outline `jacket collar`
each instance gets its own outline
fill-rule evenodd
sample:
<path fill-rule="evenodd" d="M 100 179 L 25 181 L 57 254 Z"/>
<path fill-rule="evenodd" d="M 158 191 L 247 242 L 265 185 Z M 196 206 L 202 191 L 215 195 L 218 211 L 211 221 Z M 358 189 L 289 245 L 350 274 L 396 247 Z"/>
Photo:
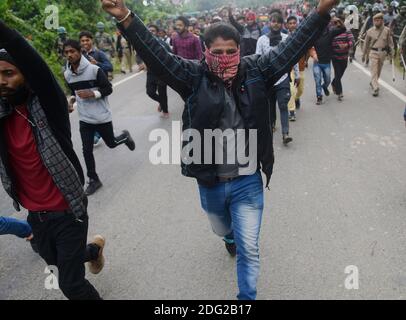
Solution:
<path fill-rule="evenodd" d="M 81 56 L 81 60 L 78 68 L 75 73 L 70 63 L 68 61 L 67 66 L 68 68 L 73 74 L 78 75 L 82 74 L 85 70 L 90 64 L 90 63 L 82 54 Z"/>

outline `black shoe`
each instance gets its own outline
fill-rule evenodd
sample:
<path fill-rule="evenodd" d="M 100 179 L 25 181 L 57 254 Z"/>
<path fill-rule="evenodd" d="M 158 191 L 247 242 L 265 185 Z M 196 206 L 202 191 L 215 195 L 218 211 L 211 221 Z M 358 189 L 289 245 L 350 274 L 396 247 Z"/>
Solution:
<path fill-rule="evenodd" d="M 100 180 L 89 179 L 88 185 L 86 189 L 85 194 L 88 196 L 92 195 L 99 189 L 103 186 L 103 185 Z"/>
<path fill-rule="evenodd" d="M 296 99 L 298 100 L 295 100 L 296 109 L 299 110 L 301 107 L 301 103 L 300 99 Z"/>
<path fill-rule="evenodd" d="M 231 240 L 224 238 L 223 240 L 225 243 L 226 250 L 227 250 L 230 255 L 230 256 L 235 257 L 236 255 L 236 245 L 234 241 L 235 240 Z"/>
<path fill-rule="evenodd" d="M 321 97 L 317 97 L 317 100 L 316 105 L 321 105 L 323 101 L 323 97 L 319 96 Z"/>
<path fill-rule="evenodd" d="M 379 89 L 375 90 L 374 89 L 373 95 L 374 97 L 378 97 L 379 95 Z"/>
<path fill-rule="evenodd" d="M 134 140 L 132 138 L 130 133 L 126 130 L 125 130 L 122 132 L 126 135 L 126 139 L 127 139 L 125 143 L 126 145 L 129 149 L 129 150 L 134 151 L 136 147 Z"/>
<path fill-rule="evenodd" d="M 291 137 L 290 138 L 288 134 L 284 134 L 283 137 L 283 143 L 285 146 L 289 144 L 289 143 L 293 141 L 293 139 Z"/>
<path fill-rule="evenodd" d="M 323 90 L 326 96 L 330 96 L 330 93 L 327 87 L 323 86 Z"/>
<path fill-rule="evenodd" d="M 341 95 L 338 95 L 338 101 L 342 102 L 344 98 L 343 94 L 339 94 Z"/>

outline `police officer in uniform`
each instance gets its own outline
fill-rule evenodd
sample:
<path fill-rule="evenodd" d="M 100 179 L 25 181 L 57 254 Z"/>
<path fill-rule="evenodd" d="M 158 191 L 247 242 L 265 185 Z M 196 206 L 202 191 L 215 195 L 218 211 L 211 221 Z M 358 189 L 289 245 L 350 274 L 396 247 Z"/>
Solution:
<path fill-rule="evenodd" d="M 115 52 L 115 42 L 112 36 L 106 32 L 105 31 L 105 27 L 104 23 L 100 22 L 98 22 L 96 26 L 98 31 L 95 36 L 95 40 L 97 48 L 102 51 L 106 55 L 110 62 L 111 62 L 112 58 L 114 58 Z M 109 81 L 113 81 L 113 72 L 109 72 L 108 77 Z"/>
<path fill-rule="evenodd" d="M 389 54 L 393 58 L 394 49 L 394 45 L 391 30 L 387 27 L 384 26 L 384 16 L 381 12 L 373 17 L 373 22 L 374 26 L 368 30 L 366 34 L 365 43 L 363 51 L 363 62 L 365 62 L 368 56 L 370 61 L 371 67 L 371 73 L 372 77 L 370 85 L 371 85 L 373 92 L 373 96 L 377 97 L 379 94 L 379 80 L 384 62 Z"/>
<path fill-rule="evenodd" d="M 61 26 L 57 30 L 58 37 L 55 43 L 55 49 L 57 53 L 59 63 L 64 67 L 65 67 L 66 63 L 66 61 L 63 50 L 63 46 L 67 39 L 67 32 L 65 28 Z"/>
<path fill-rule="evenodd" d="M 97 48 L 105 53 L 109 59 L 110 60 L 114 57 L 115 51 L 114 40 L 111 35 L 106 32 L 105 31 L 105 27 L 104 23 L 100 22 L 98 22 L 96 26 L 98 31 L 95 36 L 95 40 L 96 42 Z"/>

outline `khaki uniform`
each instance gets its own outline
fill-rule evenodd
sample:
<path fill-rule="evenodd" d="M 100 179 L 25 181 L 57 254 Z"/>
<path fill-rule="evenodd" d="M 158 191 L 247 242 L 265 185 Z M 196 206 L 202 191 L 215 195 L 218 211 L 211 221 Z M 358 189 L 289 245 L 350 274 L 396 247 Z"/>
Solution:
<path fill-rule="evenodd" d="M 291 113 L 292 112 L 296 111 L 296 101 L 297 91 L 298 91 L 294 81 L 295 77 L 295 72 L 292 70 L 290 77 L 294 80 L 290 82 L 291 97 L 288 104 L 288 109 Z"/>
<path fill-rule="evenodd" d="M 121 37 L 121 45 L 123 49 L 123 58 L 121 62 L 121 69 L 124 70 L 126 65 L 130 73 L 132 73 L 133 65 L 133 57 L 131 48 L 128 43 L 126 39 L 123 37 Z"/>
<path fill-rule="evenodd" d="M 363 49 L 363 58 L 366 59 L 369 57 L 371 71 L 372 77 L 371 81 L 371 85 L 375 93 L 379 91 L 379 80 L 384 62 L 388 54 L 392 55 L 394 51 L 394 44 L 391 32 L 389 28 L 383 26 L 378 29 L 375 26 L 367 31 L 364 48 Z"/>

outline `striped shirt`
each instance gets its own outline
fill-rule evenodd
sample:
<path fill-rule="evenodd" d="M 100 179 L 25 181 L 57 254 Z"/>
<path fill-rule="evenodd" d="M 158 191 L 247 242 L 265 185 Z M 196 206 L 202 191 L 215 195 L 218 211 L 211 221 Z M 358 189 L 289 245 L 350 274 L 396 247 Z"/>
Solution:
<path fill-rule="evenodd" d="M 336 60 L 344 60 L 348 59 L 349 53 L 352 48 L 353 48 L 354 44 L 354 39 L 353 35 L 351 31 L 347 31 L 345 32 L 340 34 L 334 38 L 332 43 L 333 53 L 332 58 Z"/>

